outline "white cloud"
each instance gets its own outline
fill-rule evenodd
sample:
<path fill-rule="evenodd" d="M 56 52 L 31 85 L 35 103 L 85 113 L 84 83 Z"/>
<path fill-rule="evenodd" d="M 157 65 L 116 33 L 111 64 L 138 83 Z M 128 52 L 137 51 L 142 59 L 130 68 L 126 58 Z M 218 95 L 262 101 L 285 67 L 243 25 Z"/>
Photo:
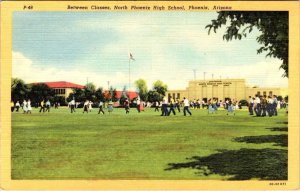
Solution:
<path fill-rule="evenodd" d="M 97 87 L 101 86 L 105 88 L 107 87 L 107 81 L 110 81 L 110 85 L 116 87 L 120 90 L 123 86 L 128 84 L 128 72 L 116 72 L 109 74 L 99 74 L 99 73 L 80 68 L 75 68 L 71 70 L 64 70 L 52 67 L 42 67 L 38 64 L 33 65 L 33 61 L 19 52 L 13 52 L 13 77 L 17 77 L 23 79 L 27 83 L 51 81 L 68 81 L 80 84 L 85 84 L 88 78 L 89 82 L 93 82 Z M 241 78 L 246 79 L 246 82 L 251 86 L 257 85 L 261 87 L 287 87 L 288 81 L 286 78 L 281 77 L 283 71 L 278 69 L 281 63 L 282 62 L 270 59 L 266 59 L 266 61 L 253 64 L 239 66 L 225 65 L 214 68 L 209 65 L 202 66 L 197 72 L 197 79 L 202 79 L 203 74 L 202 71 L 206 71 L 206 79 L 211 78 L 211 74 L 214 73 L 214 79 L 219 79 L 220 75 L 223 78 Z M 168 60 L 164 56 L 153 58 L 152 62 L 155 63 L 149 71 L 145 70 L 142 68 L 132 68 L 131 81 L 131 89 L 133 89 L 134 81 L 140 78 L 146 79 L 148 87 L 151 88 L 154 81 L 161 80 L 167 84 L 168 84 L 169 89 L 185 89 L 188 83 L 188 81 L 193 79 L 193 71 L 183 66 L 172 64 L 174 60 Z"/>

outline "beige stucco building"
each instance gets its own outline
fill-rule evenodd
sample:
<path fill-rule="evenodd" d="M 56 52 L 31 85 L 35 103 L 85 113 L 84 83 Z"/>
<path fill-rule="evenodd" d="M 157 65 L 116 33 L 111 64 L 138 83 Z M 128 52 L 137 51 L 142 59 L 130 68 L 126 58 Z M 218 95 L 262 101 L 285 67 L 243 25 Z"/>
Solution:
<path fill-rule="evenodd" d="M 224 100 L 225 98 L 229 98 L 239 100 L 247 100 L 249 96 L 255 96 L 256 94 L 263 95 L 275 95 L 279 96 L 280 95 L 284 97 L 288 95 L 287 88 L 282 88 L 260 87 L 250 87 L 246 85 L 245 79 L 230 79 L 216 80 L 213 79 L 209 80 L 197 80 L 189 81 L 188 86 L 185 90 L 168 90 L 167 95 L 170 99 L 170 97 L 182 99 L 186 97 L 191 100 L 196 99 L 205 99 L 216 98 L 219 100 Z"/>

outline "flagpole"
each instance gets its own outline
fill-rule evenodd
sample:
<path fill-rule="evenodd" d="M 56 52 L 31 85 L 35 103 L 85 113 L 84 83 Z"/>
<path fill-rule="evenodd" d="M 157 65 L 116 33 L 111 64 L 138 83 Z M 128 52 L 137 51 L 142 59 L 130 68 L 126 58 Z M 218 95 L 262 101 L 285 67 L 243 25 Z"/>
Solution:
<path fill-rule="evenodd" d="M 128 89 L 130 92 L 130 80 L 131 82 L 130 75 L 130 61 L 131 59 L 129 57 L 129 80 Z"/>

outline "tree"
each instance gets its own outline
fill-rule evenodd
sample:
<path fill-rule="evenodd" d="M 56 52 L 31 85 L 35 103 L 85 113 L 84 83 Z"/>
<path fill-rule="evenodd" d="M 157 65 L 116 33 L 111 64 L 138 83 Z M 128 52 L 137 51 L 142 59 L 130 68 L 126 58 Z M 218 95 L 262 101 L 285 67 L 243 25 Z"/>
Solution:
<path fill-rule="evenodd" d="M 105 101 L 105 96 L 104 95 L 103 88 L 98 88 L 95 92 L 96 99 L 99 101 L 103 101 L 101 102 Z"/>
<path fill-rule="evenodd" d="M 86 84 L 84 88 L 84 89 L 92 92 L 96 90 L 96 86 L 91 82 L 90 82 Z"/>
<path fill-rule="evenodd" d="M 54 96 L 53 99 L 49 100 L 52 102 L 50 103 L 55 103 L 56 102 L 60 104 L 62 106 L 63 106 L 67 105 L 66 100 L 64 96 Z"/>
<path fill-rule="evenodd" d="M 158 81 L 154 82 L 153 87 L 153 89 L 157 92 L 162 96 L 164 97 L 167 90 L 167 85 L 162 82 L 163 81 L 157 80 Z"/>
<path fill-rule="evenodd" d="M 76 102 L 82 102 L 86 100 L 85 94 L 83 90 L 79 88 L 74 88 L 72 93 L 70 93 L 67 99 L 68 103 L 69 102 L 74 99 L 75 99 Z"/>
<path fill-rule="evenodd" d="M 116 90 L 115 88 L 111 87 L 110 87 L 108 91 L 108 92 L 105 93 L 105 98 L 107 101 L 112 100 L 110 101 L 116 102 L 118 100 L 116 96 L 117 95 Z"/>
<path fill-rule="evenodd" d="M 95 95 L 96 89 L 94 84 L 90 82 L 91 83 L 87 83 L 84 88 L 83 91 L 84 91 L 85 99 L 89 100 L 90 101 L 94 102 L 96 101 L 96 97 Z"/>
<path fill-rule="evenodd" d="M 122 106 L 124 103 L 128 98 L 126 92 L 127 92 L 126 87 L 125 85 L 123 88 L 122 94 L 119 101 Z"/>
<path fill-rule="evenodd" d="M 18 101 L 22 102 L 21 101 L 28 98 L 28 95 L 30 91 L 30 87 L 27 85 L 25 83 L 22 79 L 16 78 L 12 78 L 11 81 L 11 100 L 15 102 Z"/>
<path fill-rule="evenodd" d="M 153 102 L 158 101 L 162 101 L 163 97 L 163 96 L 156 91 L 152 90 L 151 89 L 148 93 L 148 101 Z"/>
<path fill-rule="evenodd" d="M 137 88 L 139 93 L 140 99 L 146 101 L 147 99 L 148 88 L 147 87 L 146 81 L 142 79 L 138 79 L 140 80 L 136 80 L 135 83 L 135 84 Z"/>
<path fill-rule="evenodd" d="M 34 105 L 35 103 L 36 107 L 42 100 L 48 100 L 52 99 L 55 95 L 55 93 L 53 89 L 49 88 L 46 84 L 40 83 L 38 84 L 34 84 L 31 86 L 31 90 L 29 94 L 30 99 Z"/>
<path fill-rule="evenodd" d="M 216 34 L 217 29 L 222 27 L 222 25 L 227 25 L 227 22 L 229 22 L 229 26 L 227 26 L 227 30 L 223 36 L 223 40 L 231 41 L 233 39 L 241 39 L 253 30 L 254 27 L 258 29 L 262 34 L 256 38 L 257 42 L 262 45 L 257 51 L 258 55 L 263 52 L 267 52 L 266 56 L 278 58 L 283 61 L 280 67 L 284 70 L 283 76 L 288 78 L 288 26 L 289 22 L 288 17 L 288 11 L 222 11 L 218 12 L 218 16 L 216 20 L 212 20 L 210 24 L 205 27 L 209 29 L 208 30 L 209 35 L 212 28 Z"/>

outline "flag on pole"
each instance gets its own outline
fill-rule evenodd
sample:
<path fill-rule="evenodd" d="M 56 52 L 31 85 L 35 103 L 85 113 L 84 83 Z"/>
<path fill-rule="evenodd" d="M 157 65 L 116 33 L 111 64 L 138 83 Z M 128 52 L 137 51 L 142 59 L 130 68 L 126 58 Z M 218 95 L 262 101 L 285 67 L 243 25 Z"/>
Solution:
<path fill-rule="evenodd" d="M 131 60 L 135 61 L 135 59 L 133 57 L 132 53 L 129 53 L 129 60 Z"/>

